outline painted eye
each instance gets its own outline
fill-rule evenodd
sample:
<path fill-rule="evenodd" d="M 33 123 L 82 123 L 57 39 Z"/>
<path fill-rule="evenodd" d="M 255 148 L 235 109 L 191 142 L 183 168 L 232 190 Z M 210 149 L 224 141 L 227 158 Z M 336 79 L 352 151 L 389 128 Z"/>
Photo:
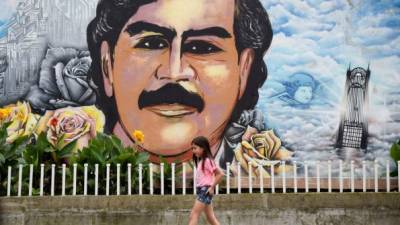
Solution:
<path fill-rule="evenodd" d="M 137 48 L 148 49 L 155 50 L 168 48 L 169 44 L 166 40 L 161 37 L 157 36 L 153 36 L 149 37 L 146 37 L 139 41 L 134 47 Z"/>
<path fill-rule="evenodd" d="M 192 41 L 184 45 L 183 49 L 183 53 L 184 52 L 195 54 L 209 54 L 219 52 L 223 50 L 214 45 L 204 41 Z"/>

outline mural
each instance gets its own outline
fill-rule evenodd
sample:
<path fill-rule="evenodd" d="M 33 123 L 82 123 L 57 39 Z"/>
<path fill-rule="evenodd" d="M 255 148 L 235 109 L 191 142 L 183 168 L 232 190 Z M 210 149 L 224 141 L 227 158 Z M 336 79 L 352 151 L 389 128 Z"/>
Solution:
<path fill-rule="evenodd" d="M 174 1 L 38 0 L 8 0 L 0 2 L 0 103 L 2 107 L 2 123 L 13 120 L 20 115 L 29 115 L 16 125 L 16 135 L 43 132 L 56 144 L 58 138 L 67 134 L 66 143 L 77 140 L 82 148 L 98 132 L 114 134 L 126 145 L 137 145 L 141 150 L 149 153 L 151 162 L 160 162 L 160 155 L 169 162 L 191 160 L 190 142 L 195 136 L 204 135 L 210 139 L 213 153 L 224 170 L 226 163 L 239 164 L 247 172 L 261 165 L 264 170 L 254 170 L 253 174 L 269 176 L 272 160 L 286 160 L 288 170 L 292 161 L 343 160 L 355 160 L 358 166 L 362 160 L 377 160 L 383 165 L 389 158 L 389 148 L 400 136 L 399 68 L 400 62 L 400 4 L 396 1 L 356 1 L 352 0 L 324 1 L 313 0 L 297 1 L 252 0 L 228 1 Z M 144 143 L 138 143 L 134 133 L 139 130 L 146 136 Z M 282 172 L 277 164 L 275 173 Z"/>

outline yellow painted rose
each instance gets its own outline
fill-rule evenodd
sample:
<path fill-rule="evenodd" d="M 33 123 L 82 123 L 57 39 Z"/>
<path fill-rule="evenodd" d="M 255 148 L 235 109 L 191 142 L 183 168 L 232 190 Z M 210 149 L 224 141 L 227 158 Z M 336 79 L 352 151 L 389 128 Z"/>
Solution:
<path fill-rule="evenodd" d="M 40 116 L 32 113 L 29 104 L 25 102 L 19 102 L 16 104 L 12 104 L 0 109 L 0 124 L 3 124 L 7 122 L 12 122 L 7 128 L 8 135 L 7 140 L 6 138 L 7 143 L 11 143 L 15 141 L 19 137 L 26 135 L 31 135 L 35 129 L 38 122 Z"/>
<path fill-rule="evenodd" d="M 89 140 L 94 137 L 95 137 L 97 132 L 103 132 L 105 121 L 104 114 L 94 106 L 85 106 L 81 107 L 68 107 L 51 111 L 47 111 L 45 115 L 42 118 L 38 126 L 37 133 L 43 132 L 47 132 L 47 139 L 54 146 L 60 149 L 64 147 L 68 144 L 76 140 L 77 144 L 75 150 L 80 149 L 88 145 Z"/>
<path fill-rule="evenodd" d="M 249 173 L 250 171 L 257 176 L 270 177 L 270 169 L 273 165 L 274 169 L 274 173 L 280 174 L 283 170 L 282 166 L 275 161 L 290 161 L 294 153 L 281 146 L 281 140 L 274 134 L 273 130 L 263 131 L 260 133 L 256 133 L 248 129 L 245 133 L 249 134 L 245 137 L 244 137 L 241 143 L 234 149 L 235 157 L 237 161 L 245 171 Z M 285 171 L 286 171 L 291 169 L 291 165 L 285 165 Z"/>

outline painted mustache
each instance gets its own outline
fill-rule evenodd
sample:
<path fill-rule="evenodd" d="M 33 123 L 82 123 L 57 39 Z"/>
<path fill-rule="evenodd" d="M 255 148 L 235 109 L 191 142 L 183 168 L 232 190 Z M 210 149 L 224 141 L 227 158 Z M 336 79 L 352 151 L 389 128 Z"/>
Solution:
<path fill-rule="evenodd" d="M 203 99 L 198 94 L 188 91 L 180 85 L 175 83 L 168 83 L 159 89 L 154 91 L 142 91 L 139 97 L 138 104 L 140 109 L 153 106 L 167 104 L 178 104 L 196 108 L 199 113 L 203 111 L 205 103 Z"/>

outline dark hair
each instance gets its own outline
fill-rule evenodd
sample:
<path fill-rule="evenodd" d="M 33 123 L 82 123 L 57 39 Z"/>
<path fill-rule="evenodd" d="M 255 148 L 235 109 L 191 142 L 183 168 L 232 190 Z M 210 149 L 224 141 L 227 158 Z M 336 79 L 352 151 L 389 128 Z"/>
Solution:
<path fill-rule="evenodd" d="M 234 33 L 236 40 L 236 46 L 239 56 L 244 49 L 249 48 L 253 49 L 254 53 L 254 59 L 248 79 L 246 88 L 242 97 L 236 105 L 232 113 L 231 121 L 236 121 L 239 117 L 243 110 L 254 108 L 258 101 L 259 96 L 258 89 L 261 88 L 267 77 L 267 69 L 263 59 L 264 54 L 271 44 L 273 34 L 268 15 L 259 0 L 235 0 L 234 25 Z M 154 0 L 100 0 L 97 6 L 96 16 L 90 23 L 87 28 L 87 40 L 92 59 L 90 74 L 94 82 L 98 87 L 98 93 L 97 104 L 103 111 L 106 115 L 106 131 L 110 131 L 118 119 L 118 115 L 114 96 L 109 97 L 105 94 L 101 66 L 101 43 L 106 40 L 110 47 L 112 57 L 118 38 L 123 27 L 132 15 L 136 13 L 140 6 L 156 1 Z"/>
<path fill-rule="evenodd" d="M 194 138 L 191 143 L 193 145 L 195 145 L 203 149 L 203 155 L 201 156 L 202 162 L 202 170 L 204 167 L 204 163 L 206 158 L 213 160 L 213 157 L 211 151 L 209 142 L 207 138 L 203 136 L 199 136 L 195 138 Z M 196 157 L 193 153 L 193 161 L 195 162 L 196 168 L 198 165 L 198 157 Z"/>

